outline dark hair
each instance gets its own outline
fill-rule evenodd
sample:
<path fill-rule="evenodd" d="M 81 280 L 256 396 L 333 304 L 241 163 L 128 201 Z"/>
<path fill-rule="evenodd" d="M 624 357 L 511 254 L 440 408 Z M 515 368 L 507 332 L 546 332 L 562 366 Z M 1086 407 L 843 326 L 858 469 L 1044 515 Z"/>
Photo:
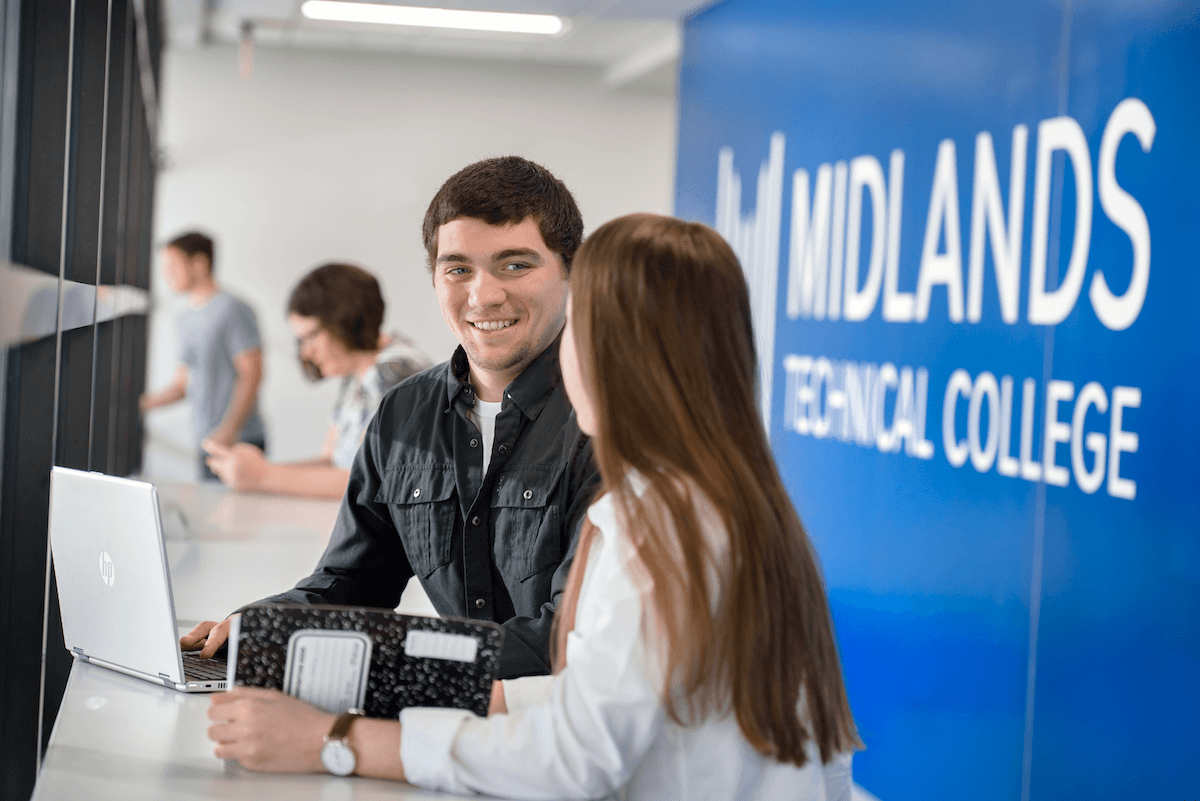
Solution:
<path fill-rule="evenodd" d="M 206 256 L 210 275 L 214 273 L 214 243 L 212 239 L 204 234 L 197 232 L 189 232 L 176 237 L 168 242 L 166 247 L 174 248 L 180 251 L 190 258 L 200 255 Z"/>
<path fill-rule="evenodd" d="M 570 282 L 573 301 L 572 327 L 583 380 L 595 402 L 598 432 L 593 442 L 604 486 L 629 525 L 640 568 L 649 579 L 654 633 L 666 647 L 664 702 L 668 715 L 679 723 L 699 713 L 731 711 L 748 742 L 761 754 L 800 766 L 806 764 L 805 743 L 813 738 L 825 763 L 836 753 L 860 745 L 844 686 L 823 580 L 815 555 L 775 465 L 755 400 L 756 357 L 747 284 L 735 254 L 722 238 L 706 225 L 639 213 L 601 225 L 581 247 Z M 567 584 L 555 639 L 555 662 L 561 665 L 594 529 L 583 533 Z M 696 519 L 708 515 L 719 517 L 729 540 L 727 554 L 716 553 Z M 635 470 L 648 485 L 640 497 L 624 478 Z"/>
<path fill-rule="evenodd" d="M 531 216 L 536 221 L 541 235 L 549 249 L 559 255 L 567 272 L 582 240 L 583 226 L 582 216 L 572 195 L 565 185 L 544 167 L 516 155 L 479 161 L 462 169 L 443 184 L 431 202 L 423 222 L 422 233 L 428 256 L 428 266 L 432 271 L 437 255 L 437 234 L 440 226 L 461 217 L 474 218 L 495 226 L 516 224 Z"/>
<path fill-rule="evenodd" d="M 381 325 L 384 317 L 385 305 L 377 279 L 370 273 L 360 267 L 343 263 L 327 263 L 314 269 L 302 278 L 290 295 L 287 308 L 288 313 L 317 319 L 321 327 L 349 350 L 372 351 L 378 349 Z M 323 377 L 316 365 L 301 359 L 305 374 L 315 381 Z"/>

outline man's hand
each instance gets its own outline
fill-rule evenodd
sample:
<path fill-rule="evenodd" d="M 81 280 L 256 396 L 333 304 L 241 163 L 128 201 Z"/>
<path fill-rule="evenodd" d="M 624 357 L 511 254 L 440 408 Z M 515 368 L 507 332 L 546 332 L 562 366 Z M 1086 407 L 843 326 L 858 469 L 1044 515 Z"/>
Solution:
<path fill-rule="evenodd" d="M 185 651 L 199 651 L 200 658 L 211 658 L 226 641 L 229 635 L 231 616 L 222 622 L 205 621 L 200 623 L 189 632 L 180 638 L 180 648 Z"/>
<path fill-rule="evenodd" d="M 231 447 L 237 440 L 237 432 L 220 426 L 212 430 L 202 442 L 201 447 L 207 450 L 207 446 L 211 444 L 215 446 L 227 448 Z"/>
<path fill-rule="evenodd" d="M 336 717 L 273 689 L 239 686 L 230 692 L 212 694 L 207 716 L 213 722 L 208 729 L 208 737 L 217 743 L 213 751 L 218 758 L 235 760 L 248 769 L 278 773 L 298 773 L 323 771 L 319 753 Z"/>
<path fill-rule="evenodd" d="M 143 413 L 156 408 L 174 403 L 186 397 L 189 375 L 188 368 L 184 365 L 179 365 L 169 385 L 157 393 L 147 392 L 139 396 L 139 410 Z"/>
<path fill-rule="evenodd" d="M 229 447 L 211 437 L 202 442 L 202 448 L 211 455 L 205 460 L 209 468 L 224 484 L 237 491 L 254 491 L 261 487 L 271 466 L 261 449 L 253 445 L 245 443 L 237 443 Z"/>

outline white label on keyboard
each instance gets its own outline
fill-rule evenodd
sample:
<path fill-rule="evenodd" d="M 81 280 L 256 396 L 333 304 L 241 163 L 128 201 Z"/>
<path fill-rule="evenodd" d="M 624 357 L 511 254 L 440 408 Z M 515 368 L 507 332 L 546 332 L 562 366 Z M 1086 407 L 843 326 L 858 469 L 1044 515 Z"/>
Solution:
<path fill-rule="evenodd" d="M 372 644 L 370 637 L 362 632 L 306 629 L 294 632 L 289 640 L 284 683 L 285 692 L 330 713 L 339 713 L 350 708 L 362 708 L 365 696 Z"/>
<path fill-rule="evenodd" d="M 464 662 L 474 662 L 478 651 L 478 641 L 473 637 L 465 635 L 410 629 L 407 633 L 404 646 L 406 655 L 421 658 L 431 658 Z"/>

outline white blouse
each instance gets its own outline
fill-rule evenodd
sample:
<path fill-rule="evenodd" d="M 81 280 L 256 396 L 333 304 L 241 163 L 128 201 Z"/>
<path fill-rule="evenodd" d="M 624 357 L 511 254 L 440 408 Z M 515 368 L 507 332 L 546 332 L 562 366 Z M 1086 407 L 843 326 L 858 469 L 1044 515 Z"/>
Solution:
<path fill-rule="evenodd" d="M 462 710 L 411 708 L 402 711 L 401 757 L 411 784 L 453 793 L 477 793 L 523 799 L 593 799 L 607 797 L 633 799 L 805 799 L 850 801 L 852 753 L 844 752 L 822 766 L 815 742 L 807 743 L 808 763 L 802 768 L 777 762 L 757 753 L 744 738 L 733 714 L 711 716 L 692 726 L 678 726 L 666 716 L 659 693 L 664 681 L 660 654 L 646 647 L 642 624 L 647 613 L 644 580 L 630 571 L 633 548 L 622 532 L 612 495 L 606 495 L 589 507 L 588 516 L 598 530 L 589 553 L 573 631 L 568 635 L 567 666 L 559 675 L 505 681 L 507 713 L 482 719 Z M 718 518 L 699 514 L 707 533 L 724 539 L 724 530 Z"/>

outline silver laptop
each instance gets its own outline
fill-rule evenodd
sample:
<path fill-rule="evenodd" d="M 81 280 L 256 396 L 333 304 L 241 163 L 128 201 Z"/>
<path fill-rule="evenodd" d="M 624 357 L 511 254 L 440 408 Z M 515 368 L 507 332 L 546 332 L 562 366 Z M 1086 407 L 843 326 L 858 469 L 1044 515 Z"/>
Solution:
<path fill-rule="evenodd" d="M 49 528 L 66 647 L 76 658 L 185 692 L 209 692 L 227 689 L 225 660 L 203 660 L 180 651 L 167 557 L 156 488 L 149 483 L 59 467 L 52 468 Z"/>

